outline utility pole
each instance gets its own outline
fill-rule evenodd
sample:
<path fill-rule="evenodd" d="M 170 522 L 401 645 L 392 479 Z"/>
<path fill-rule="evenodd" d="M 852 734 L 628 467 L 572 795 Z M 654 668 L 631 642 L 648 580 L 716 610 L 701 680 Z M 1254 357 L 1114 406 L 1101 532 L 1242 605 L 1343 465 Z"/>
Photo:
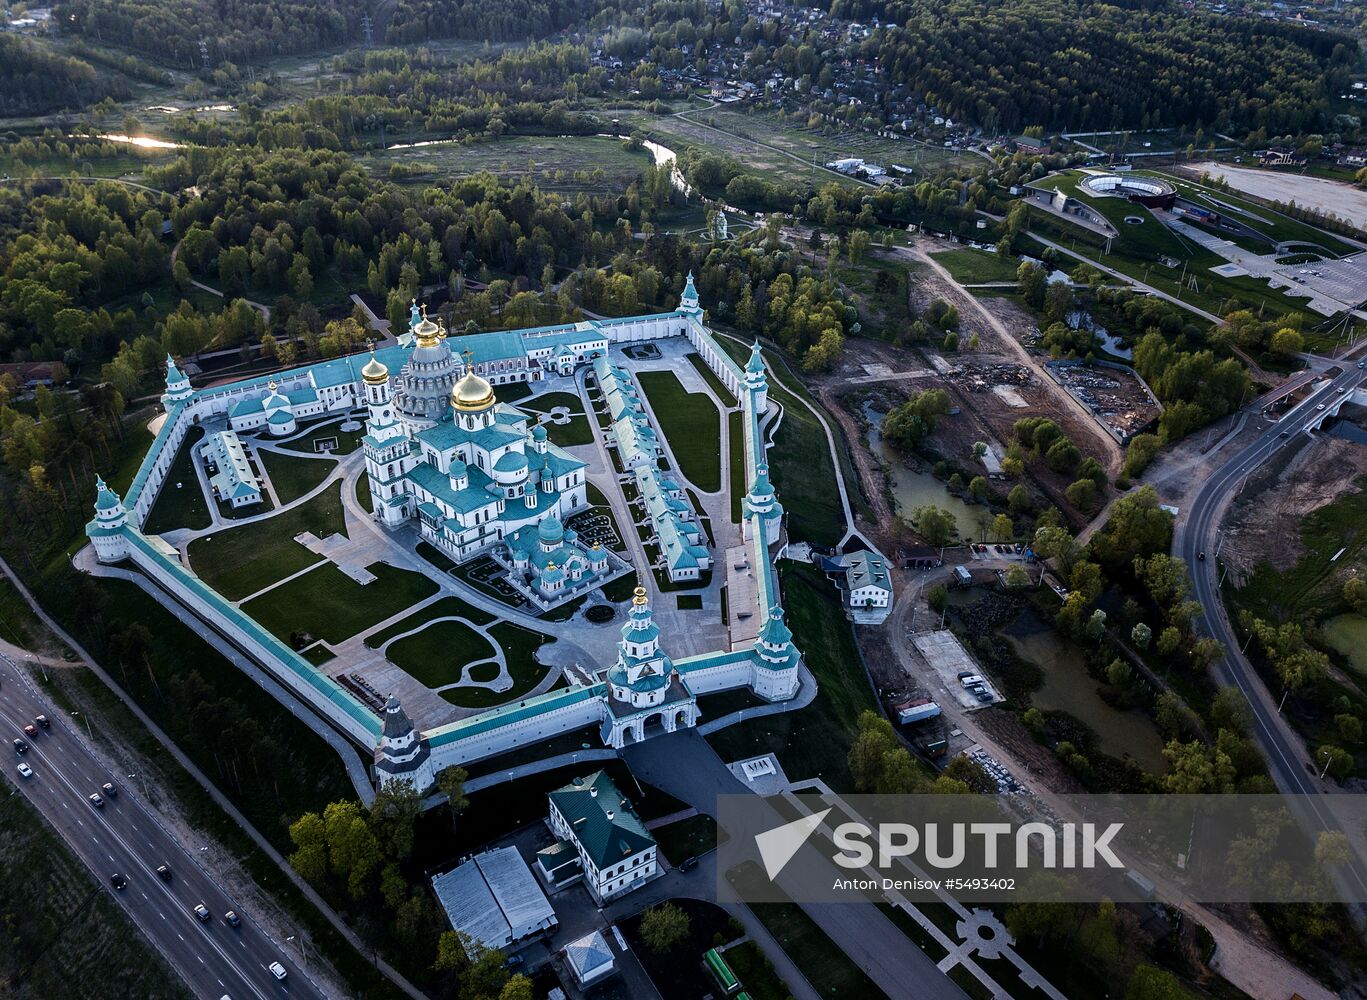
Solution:
<path fill-rule="evenodd" d="M 362 14 L 361 25 L 366 47 L 368 48 L 373 45 L 373 23 L 369 11 Z"/>

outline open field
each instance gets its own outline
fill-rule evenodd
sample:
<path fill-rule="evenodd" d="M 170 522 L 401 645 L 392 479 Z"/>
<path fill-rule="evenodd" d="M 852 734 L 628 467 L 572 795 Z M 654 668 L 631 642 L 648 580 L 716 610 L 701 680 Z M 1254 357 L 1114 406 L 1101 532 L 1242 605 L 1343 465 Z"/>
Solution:
<path fill-rule="evenodd" d="M 494 652 L 489 643 L 483 636 L 461 622 L 446 621 L 432 624 L 415 634 L 396 641 L 386 651 L 386 658 L 427 687 L 434 689 L 459 680 L 464 667 L 468 664 L 488 659 Z"/>
<path fill-rule="evenodd" d="M 319 486 L 336 467 L 335 461 L 318 458 L 295 458 L 265 449 L 259 449 L 256 454 L 278 497 L 281 505 L 286 505 L 307 494 Z"/>
<path fill-rule="evenodd" d="M 720 420 L 715 403 L 706 394 L 686 392 L 674 373 L 666 371 L 642 371 L 635 374 L 649 401 L 652 411 L 680 466 L 680 471 L 694 485 L 704 492 L 715 492 L 721 488 L 720 454 Z"/>
<path fill-rule="evenodd" d="M 426 140 L 431 144 L 402 146 L 361 156 L 357 159 L 376 176 L 388 176 L 391 167 L 414 172 L 394 179 L 411 179 L 427 183 L 490 171 L 509 184 L 528 178 L 545 189 L 573 191 L 591 189 L 621 192 L 652 162 L 648 152 L 627 150 L 620 139 L 601 136 L 504 136 L 490 142 L 470 143 Z"/>
<path fill-rule="evenodd" d="M 285 583 L 242 605 L 242 610 L 283 641 L 289 642 L 292 633 L 303 632 L 332 644 L 339 643 L 435 593 L 437 585 L 424 575 L 376 562 L 366 569 L 377 578 L 365 585 L 358 584 L 333 564 L 324 565 Z"/>
<path fill-rule="evenodd" d="M 158 534 L 177 528 L 204 529 L 212 523 L 207 501 L 192 463 L 192 449 L 204 439 L 203 428 L 195 427 L 190 429 L 167 474 L 163 485 L 143 527 L 145 534 Z"/>
<path fill-rule="evenodd" d="M 69 996 L 74 983 L 100 983 L 96 995 L 109 1000 L 179 1000 L 192 995 L 144 939 L 103 886 L 57 837 L 34 809 L 18 795 L 0 800 L 0 858 L 0 921 L 7 930 L 0 937 L 0 993 L 13 1000 Z"/>
<path fill-rule="evenodd" d="M 1303 175 L 1299 173 L 1257 169 L 1206 161 L 1191 165 L 1191 169 L 1209 173 L 1212 177 L 1224 179 L 1235 189 L 1257 197 L 1285 204 L 1294 203 L 1301 206 L 1314 208 L 1350 220 L 1357 228 L 1367 228 L 1367 191 L 1344 182 Z"/>
<path fill-rule="evenodd" d="M 1018 262 L 1015 258 L 968 248 L 937 253 L 933 255 L 936 261 L 944 266 L 958 282 L 968 284 L 995 282 L 1015 282 L 1017 277 Z"/>
<path fill-rule="evenodd" d="M 341 455 L 348 454 L 358 448 L 364 435 L 364 429 L 344 432 L 339 429 L 339 421 L 331 421 L 288 443 L 279 446 L 285 449 L 313 454 L 320 453 L 316 445 L 320 442 L 335 441 L 334 446 L 330 449 L 329 454 Z"/>
<path fill-rule="evenodd" d="M 321 558 L 293 540 L 294 536 L 309 531 L 321 538 L 338 532 L 346 534 L 341 501 L 341 483 L 337 482 L 313 500 L 280 515 L 199 538 L 190 544 L 188 552 L 194 570 L 204 581 L 229 599 L 237 600 L 318 562 Z"/>
<path fill-rule="evenodd" d="M 545 636 L 506 622 L 501 622 L 490 629 L 490 633 L 504 653 L 513 685 L 508 691 L 494 692 L 485 688 L 457 688 L 442 692 L 442 697 L 453 704 L 470 708 L 487 708 L 521 698 L 544 678 L 548 669 L 535 661 L 535 652 L 540 646 L 552 640 Z"/>

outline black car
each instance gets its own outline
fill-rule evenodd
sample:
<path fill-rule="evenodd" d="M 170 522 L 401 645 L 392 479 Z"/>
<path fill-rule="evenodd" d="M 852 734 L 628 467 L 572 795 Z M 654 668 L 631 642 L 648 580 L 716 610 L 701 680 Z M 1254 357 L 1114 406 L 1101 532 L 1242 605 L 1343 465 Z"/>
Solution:
<path fill-rule="evenodd" d="M 225 922 L 231 927 L 236 928 L 240 926 L 241 921 L 237 914 L 233 910 L 229 910 L 224 915 Z"/>
<path fill-rule="evenodd" d="M 104 798 L 98 793 L 91 793 L 88 797 L 91 804 L 98 809 L 103 808 L 104 804 Z"/>
<path fill-rule="evenodd" d="M 13 745 L 17 754 L 22 754 L 28 751 L 29 747 L 28 743 L 21 739 L 17 738 L 13 740 Z"/>
<path fill-rule="evenodd" d="M 1198 561 L 1205 561 L 1206 557 L 1204 551 L 1199 551 L 1197 557 Z"/>
<path fill-rule="evenodd" d="M 114 873 L 110 878 L 110 885 L 116 890 L 122 890 L 126 888 L 128 884 L 126 877 L 118 873 Z"/>
<path fill-rule="evenodd" d="M 167 865 L 162 864 L 155 869 L 157 876 L 164 881 L 167 882 L 171 881 L 172 875 L 171 871 Z"/>
<path fill-rule="evenodd" d="M 41 714 L 35 717 L 35 721 L 40 728 L 45 729 L 50 728 L 51 722 L 45 715 Z"/>
<path fill-rule="evenodd" d="M 108 798 L 113 799 L 117 798 L 117 790 L 112 783 L 105 783 L 102 787 L 103 791 Z"/>

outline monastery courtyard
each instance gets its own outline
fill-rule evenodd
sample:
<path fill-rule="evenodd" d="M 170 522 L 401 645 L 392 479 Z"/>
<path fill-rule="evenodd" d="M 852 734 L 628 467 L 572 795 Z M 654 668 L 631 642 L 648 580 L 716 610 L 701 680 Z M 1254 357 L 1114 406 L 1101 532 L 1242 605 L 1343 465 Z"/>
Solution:
<path fill-rule="evenodd" d="M 262 501 L 236 510 L 216 499 L 200 453 L 210 436 L 228 427 L 225 416 L 210 419 L 182 445 L 145 529 L 176 549 L 199 577 L 318 668 L 374 707 L 396 694 L 417 728 L 425 730 L 570 684 L 579 667 L 590 670 L 612 662 L 634 586 L 645 586 L 671 656 L 684 657 L 753 640 L 753 634 L 730 637 L 724 620 L 727 549 L 741 544 L 739 493 L 744 493 L 743 458 L 731 454 L 738 402 L 706 368 L 685 337 L 610 347 L 609 360 L 630 374 L 664 448 L 661 464 L 684 488 L 705 532 L 714 565 L 696 581 L 669 582 L 633 480 L 606 445 L 612 423 L 592 366 L 580 366 L 574 374 L 496 386 L 497 397 L 545 424 L 550 442 L 585 464 L 589 509 L 566 517 L 565 526 L 586 542 L 598 542 L 627 562 L 605 584 L 544 611 L 509 586 L 505 569 L 485 554 L 458 565 L 420 536 L 416 521 L 385 528 L 373 514 L 363 453 L 364 409 L 300 423 L 296 433 L 274 438 L 262 431 L 241 433 L 242 448 L 261 485 Z"/>

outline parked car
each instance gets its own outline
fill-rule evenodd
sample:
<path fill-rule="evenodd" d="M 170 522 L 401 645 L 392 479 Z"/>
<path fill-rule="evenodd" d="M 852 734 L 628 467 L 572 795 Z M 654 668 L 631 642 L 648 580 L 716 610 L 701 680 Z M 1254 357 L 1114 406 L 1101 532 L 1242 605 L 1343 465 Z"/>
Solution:
<path fill-rule="evenodd" d="M 119 873 L 114 873 L 110 878 L 111 886 L 116 890 L 122 890 L 126 888 L 128 884 L 126 877 Z"/>
<path fill-rule="evenodd" d="M 28 779 L 32 777 L 34 772 L 30 766 L 27 763 L 21 762 L 17 766 L 17 770 L 20 776 L 25 779 Z"/>
<path fill-rule="evenodd" d="M 91 793 L 88 798 L 92 805 L 96 808 L 103 808 L 104 804 L 104 798 L 98 793 Z"/>
<path fill-rule="evenodd" d="M 275 961 L 270 964 L 269 969 L 276 979 L 283 981 L 287 976 L 287 970 L 279 961 Z"/>

